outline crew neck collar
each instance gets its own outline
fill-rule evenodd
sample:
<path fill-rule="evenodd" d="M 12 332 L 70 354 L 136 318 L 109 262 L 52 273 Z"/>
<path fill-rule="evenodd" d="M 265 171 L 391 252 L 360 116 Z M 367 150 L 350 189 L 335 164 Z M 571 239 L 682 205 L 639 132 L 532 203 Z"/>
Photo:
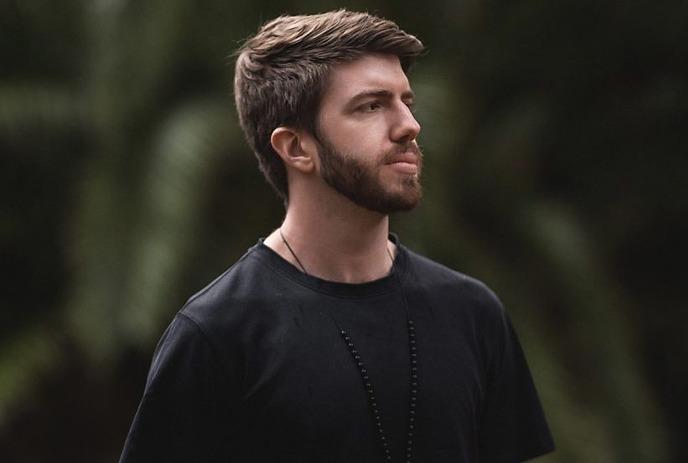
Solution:
<path fill-rule="evenodd" d="M 272 249 L 264 244 L 264 238 L 260 238 L 257 244 L 250 249 L 250 254 L 257 257 L 280 274 L 303 286 L 319 292 L 342 298 L 362 298 L 392 292 L 398 289 L 398 281 L 402 280 L 405 272 L 407 259 L 407 251 L 401 244 L 396 234 L 390 233 L 389 238 L 396 246 L 396 255 L 390 273 L 379 279 L 362 283 L 345 283 L 326 280 L 305 273 L 285 259 Z"/>

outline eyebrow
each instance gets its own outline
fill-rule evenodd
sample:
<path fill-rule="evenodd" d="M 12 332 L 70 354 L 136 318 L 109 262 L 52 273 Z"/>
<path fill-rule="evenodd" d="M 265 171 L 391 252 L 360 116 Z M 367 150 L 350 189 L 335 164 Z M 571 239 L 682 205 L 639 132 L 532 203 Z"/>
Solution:
<path fill-rule="evenodd" d="M 355 106 L 359 102 L 367 98 L 375 98 L 392 99 L 394 96 L 394 94 L 387 90 L 382 89 L 378 90 L 367 90 L 359 93 L 350 98 L 349 102 L 346 106 Z M 408 99 L 415 100 L 415 94 L 411 89 L 402 93 L 401 97 L 403 100 Z"/>

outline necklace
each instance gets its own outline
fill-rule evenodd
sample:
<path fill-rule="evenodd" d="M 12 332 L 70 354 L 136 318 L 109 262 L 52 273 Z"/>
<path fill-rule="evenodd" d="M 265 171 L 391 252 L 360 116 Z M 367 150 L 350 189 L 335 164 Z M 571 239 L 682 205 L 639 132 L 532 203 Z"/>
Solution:
<path fill-rule="evenodd" d="M 304 266 L 299 259 L 286 239 L 280 227 L 278 230 L 281 238 L 283 242 L 286 246 L 292 256 L 298 264 L 304 274 L 309 275 Z M 393 265 L 394 259 L 391 252 L 386 245 L 386 250 L 389 257 Z"/>
<path fill-rule="evenodd" d="M 280 227 L 278 230 L 282 240 L 294 258 L 301 268 L 304 274 L 308 275 L 308 274 L 305 268 L 301 262 L 298 258 L 286 239 Z"/>
<path fill-rule="evenodd" d="M 392 462 L 390 444 L 387 435 L 383 427 L 380 412 L 378 408 L 374 387 L 370 380 L 367 369 L 349 334 L 346 330 L 340 328 L 340 334 L 349 349 L 351 355 L 359 371 L 364 386 L 368 396 L 368 403 L 377 431 L 380 444 L 384 453 L 384 462 Z M 417 401 L 418 375 L 417 364 L 417 353 L 415 335 L 415 328 L 413 320 L 407 319 L 407 325 L 409 348 L 410 367 L 409 386 L 409 405 L 407 423 L 408 424 L 405 454 L 405 463 L 411 463 L 413 459 L 413 449 L 415 429 L 415 412 Z"/>
<path fill-rule="evenodd" d="M 339 329 L 342 339 L 346 345 L 359 372 L 367 395 L 368 403 L 384 456 L 384 462 L 391 462 L 392 459 L 389 440 L 383 426 L 380 412 L 378 406 L 374 387 L 370 379 L 369 372 L 359 352 L 356 348 L 350 335 L 346 330 L 339 327 L 338 323 L 334 320 Z M 411 463 L 413 459 L 413 453 L 415 429 L 415 416 L 417 400 L 418 379 L 416 338 L 414 322 L 408 316 L 408 305 L 404 296 L 404 303 L 406 307 L 410 365 L 409 376 L 409 403 L 407 423 L 408 424 L 406 440 L 405 463 Z M 279 232 L 282 240 L 300 267 L 304 274 L 308 275 L 304 266 L 300 261 L 284 236 L 280 227 Z M 393 264 L 394 259 L 388 247 L 387 252 Z"/>

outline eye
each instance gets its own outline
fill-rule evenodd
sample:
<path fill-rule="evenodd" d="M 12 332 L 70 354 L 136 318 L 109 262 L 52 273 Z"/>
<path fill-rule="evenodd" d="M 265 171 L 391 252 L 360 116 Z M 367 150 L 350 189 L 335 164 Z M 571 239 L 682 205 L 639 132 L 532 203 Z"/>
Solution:
<path fill-rule="evenodd" d="M 382 108 L 382 104 L 380 102 L 376 101 L 371 101 L 365 103 L 359 107 L 359 111 L 360 110 L 364 112 L 374 112 Z"/>
<path fill-rule="evenodd" d="M 406 100 L 408 101 L 404 101 L 404 103 L 409 109 L 411 113 L 415 113 L 416 108 L 416 104 L 414 100 Z"/>

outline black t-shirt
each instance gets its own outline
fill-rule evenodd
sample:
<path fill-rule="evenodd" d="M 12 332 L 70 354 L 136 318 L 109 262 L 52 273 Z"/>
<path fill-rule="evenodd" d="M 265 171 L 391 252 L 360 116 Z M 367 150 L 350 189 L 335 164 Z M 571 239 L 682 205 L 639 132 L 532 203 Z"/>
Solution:
<path fill-rule="evenodd" d="M 552 451 L 553 443 L 523 353 L 508 318 L 496 296 L 481 283 L 420 256 L 399 245 L 392 272 L 385 278 L 362 284 L 333 283 L 304 274 L 260 242 L 227 271 L 187 302 L 164 333 L 155 353 L 142 400 L 132 424 L 120 462 L 304 462 L 381 463 L 384 453 L 358 367 L 339 333 L 342 328 L 349 333 L 368 371 L 394 462 L 404 462 L 408 428 L 410 383 L 408 319 L 414 320 L 417 351 L 418 384 L 413 444 L 414 463 L 518 462 Z"/>

